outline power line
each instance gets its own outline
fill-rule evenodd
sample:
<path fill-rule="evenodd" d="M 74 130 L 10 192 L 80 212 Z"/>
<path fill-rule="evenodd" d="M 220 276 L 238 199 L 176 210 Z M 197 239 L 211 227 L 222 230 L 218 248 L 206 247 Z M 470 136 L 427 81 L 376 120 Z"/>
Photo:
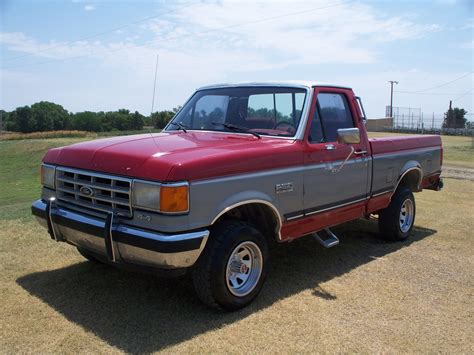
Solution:
<path fill-rule="evenodd" d="M 416 93 L 408 91 L 395 91 L 393 92 L 404 94 L 423 95 L 443 96 L 452 96 L 461 95 L 465 95 L 465 93 Z M 471 88 L 468 92 L 468 93 L 473 90 Z"/>
<path fill-rule="evenodd" d="M 442 87 L 450 84 L 466 77 L 472 74 L 474 72 L 472 71 L 471 71 L 457 78 L 447 82 L 440 84 L 436 86 L 421 90 L 413 91 L 400 91 L 400 93 L 405 93 L 420 94 L 426 91 L 428 91 Z"/>
<path fill-rule="evenodd" d="M 237 24 L 215 28 L 189 34 L 170 37 L 160 40 L 154 40 L 148 41 L 138 45 L 133 45 L 123 46 L 119 48 L 100 51 L 98 54 L 114 52 L 129 48 L 134 48 L 143 47 L 148 44 L 164 42 L 177 39 L 184 38 L 193 37 L 208 33 L 239 27 L 252 24 L 260 23 L 273 20 L 282 18 L 325 9 L 345 5 L 354 2 L 353 0 L 337 4 L 300 11 L 261 19 L 252 21 L 244 22 Z M 27 66 L 36 65 L 46 64 L 50 63 L 82 58 L 90 56 L 87 53 L 86 55 L 82 55 L 56 59 L 40 62 L 26 64 L 22 64 L 13 66 L 5 67 L 7 69 Z"/>
<path fill-rule="evenodd" d="M 471 88 L 471 89 L 467 91 L 463 94 L 452 100 L 454 102 L 464 97 L 469 95 L 474 89 L 474 88 Z"/>
<path fill-rule="evenodd" d="M 41 53 L 66 45 L 70 44 L 74 42 L 82 41 L 98 37 L 133 25 L 151 20 L 186 8 L 197 5 L 197 3 L 191 3 L 193 4 L 186 5 L 167 12 L 158 14 L 153 16 L 149 16 L 117 27 L 104 31 L 91 35 L 79 38 L 69 41 L 61 43 L 33 52 L 28 53 L 18 56 L 10 58 L 4 59 L 5 62 L 14 60 L 30 56 Z"/>

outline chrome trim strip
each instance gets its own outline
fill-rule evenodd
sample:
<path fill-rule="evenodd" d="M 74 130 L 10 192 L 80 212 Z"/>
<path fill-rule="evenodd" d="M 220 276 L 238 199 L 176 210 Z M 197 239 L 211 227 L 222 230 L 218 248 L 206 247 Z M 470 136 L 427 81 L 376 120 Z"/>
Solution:
<path fill-rule="evenodd" d="M 265 200 L 253 199 L 249 200 L 246 200 L 236 203 L 225 208 L 225 209 L 218 213 L 216 217 L 212 220 L 211 225 L 212 225 L 223 215 L 229 211 L 237 207 L 248 204 L 257 203 L 263 204 L 271 208 L 274 214 L 277 218 L 278 223 L 275 231 L 276 231 L 278 239 L 278 241 L 282 239 L 281 235 L 282 219 L 279 213 L 277 208 L 270 202 Z"/>
<path fill-rule="evenodd" d="M 49 211 L 48 215 L 50 226 L 51 224 L 51 230 L 53 234 L 54 240 L 59 241 L 59 240 L 56 234 L 54 226 L 54 223 L 52 219 L 52 211 L 55 204 L 55 199 L 53 198 L 49 200 Z M 45 209 L 46 211 L 46 206 Z"/>
<path fill-rule="evenodd" d="M 143 230 L 139 230 L 129 227 L 125 225 L 118 225 L 116 230 L 124 233 L 136 235 L 137 237 L 141 237 L 158 241 L 167 242 L 176 242 L 186 240 L 196 239 L 201 238 L 207 238 L 210 233 L 208 230 L 171 235 L 165 235 L 157 233 L 148 232 Z"/>
<path fill-rule="evenodd" d="M 419 190 L 423 179 L 423 172 L 420 166 L 416 167 L 411 167 L 401 174 L 397 182 L 390 198 L 391 198 L 398 188 L 398 187 L 400 183 L 403 179 L 405 175 L 412 171 L 416 170 L 419 172 L 419 176 L 417 186 L 417 190 Z"/>
<path fill-rule="evenodd" d="M 389 190 L 387 190 L 376 194 L 372 194 L 372 197 L 377 197 L 385 194 L 392 193 L 393 193 L 393 190 L 391 189 Z"/>
<path fill-rule="evenodd" d="M 285 219 L 287 220 L 288 221 L 289 221 L 300 218 L 305 216 L 304 214 L 300 214 L 300 215 L 293 216 Z"/>
<path fill-rule="evenodd" d="M 307 213 L 303 214 L 306 216 L 308 216 L 323 212 L 337 208 L 344 207 L 344 206 L 360 202 L 369 199 L 369 197 L 366 197 L 364 198 L 352 201 L 342 204 L 334 206 L 319 210 L 314 211 Z"/>
<path fill-rule="evenodd" d="M 321 82 L 314 81 L 294 80 L 287 81 L 279 81 L 271 82 L 273 81 L 263 82 L 249 82 L 227 83 L 220 83 L 201 87 L 196 90 L 214 89 L 219 88 L 242 87 L 253 87 L 264 86 L 287 87 L 304 88 L 323 87 L 340 88 L 349 89 L 353 89 L 350 87 L 345 85 L 341 85 Z"/>
<path fill-rule="evenodd" d="M 250 82 L 246 83 L 225 83 L 206 86 L 201 87 L 196 90 L 197 91 L 210 90 L 214 89 L 227 88 L 234 88 L 255 87 L 267 87 L 290 88 L 309 89 L 316 85 L 316 83 L 312 84 L 308 83 L 295 83 L 287 82 L 289 83 L 279 82 Z"/>
<path fill-rule="evenodd" d="M 108 233 L 108 237 L 110 238 L 111 247 L 112 257 L 112 261 L 115 262 L 116 262 L 115 249 L 113 237 L 113 229 L 114 217 L 114 213 L 111 213 L 111 219 Z"/>

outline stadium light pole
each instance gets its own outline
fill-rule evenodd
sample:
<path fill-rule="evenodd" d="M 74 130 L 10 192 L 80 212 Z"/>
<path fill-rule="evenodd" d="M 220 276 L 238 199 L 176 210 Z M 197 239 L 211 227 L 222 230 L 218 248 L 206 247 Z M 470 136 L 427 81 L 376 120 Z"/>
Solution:
<path fill-rule="evenodd" d="M 391 84 L 391 88 L 390 105 L 390 117 L 393 118 L 393 85 L 400 83 L 397 81 L 390 80 L 392 81 L 387 81 Z"/>

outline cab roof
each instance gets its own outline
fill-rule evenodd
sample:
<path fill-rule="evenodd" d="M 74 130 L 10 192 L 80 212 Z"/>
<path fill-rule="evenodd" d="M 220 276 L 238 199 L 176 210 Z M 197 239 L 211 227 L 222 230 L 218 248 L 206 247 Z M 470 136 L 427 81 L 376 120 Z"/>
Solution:
<path fill-rule="evenodd" d="M 219 88 L 239 87 L 260 86 L 274 86 L 289 87 L 308 88 L 319 87 L 317 86 L 326 87 L 332 87 L 336 88 L 353 89 L 350 87 L 345 85 L 341 85 L 321 82 L 311 81 L 306 81 L 293 80 L 289 81 L 280 81 L 258 82 L 249 82 L 227 83 L 223 83 L 205 86 L 201 87 L 196 90 L 201 90 Z"/>

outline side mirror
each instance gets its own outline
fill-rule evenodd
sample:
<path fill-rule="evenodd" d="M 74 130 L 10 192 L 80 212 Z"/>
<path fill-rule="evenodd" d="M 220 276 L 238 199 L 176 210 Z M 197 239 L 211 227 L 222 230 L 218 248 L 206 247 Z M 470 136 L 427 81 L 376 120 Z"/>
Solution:
<path fill-rule="evenodd" d="M 346 128 L 342 129 L 338 129 L 337 132 L 337 139 L 338 143 L 345 144 L 356 144 L 360 143 L 360 133 L 358 128 Z"/>

